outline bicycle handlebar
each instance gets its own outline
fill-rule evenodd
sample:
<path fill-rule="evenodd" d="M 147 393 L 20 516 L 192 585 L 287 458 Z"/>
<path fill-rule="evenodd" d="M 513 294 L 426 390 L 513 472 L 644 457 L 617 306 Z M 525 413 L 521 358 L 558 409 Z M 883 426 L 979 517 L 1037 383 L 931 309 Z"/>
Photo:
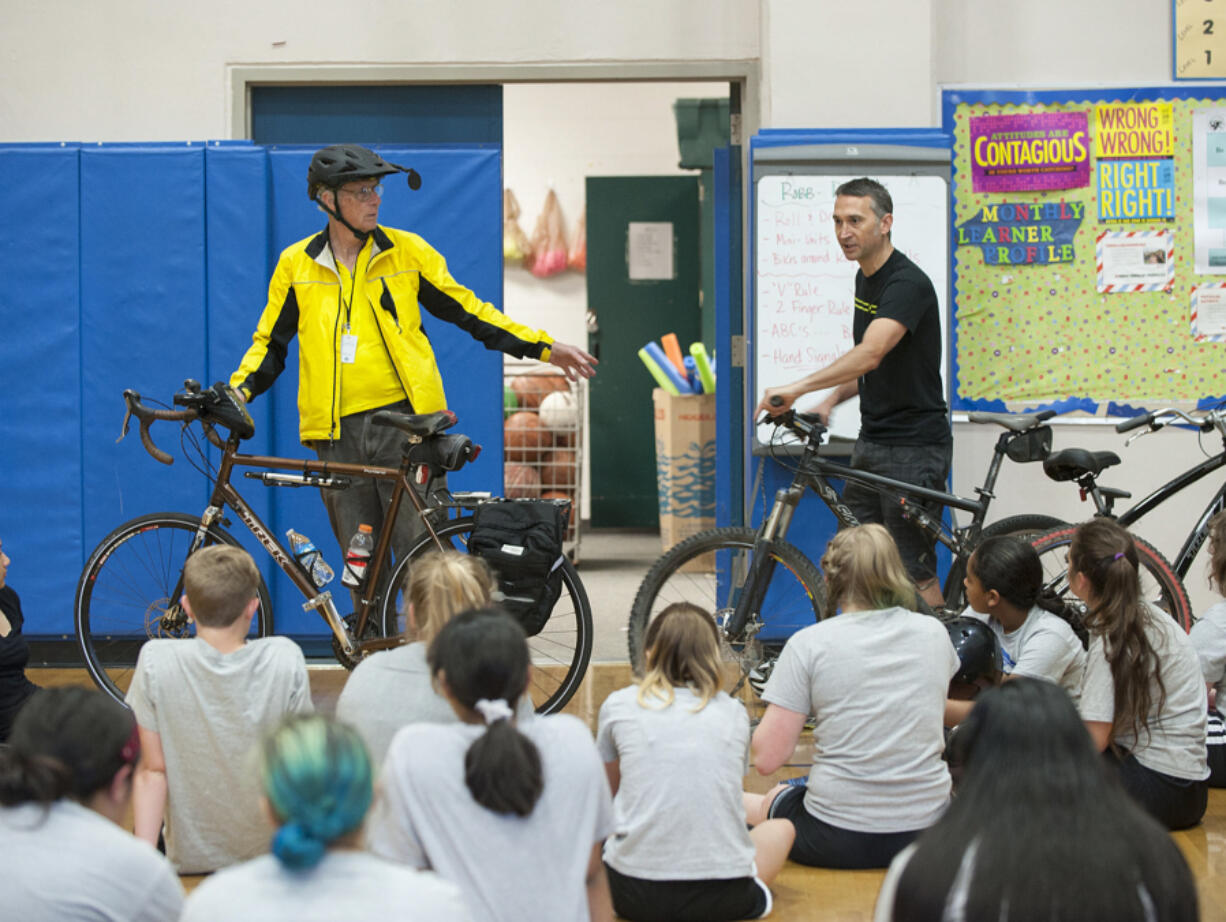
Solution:
<path fill-rule="evenodd" d="M 1185 411 L 1173 408 L 1164 408 L 1146 413 L 1119 423 L 1115 426 L 1117 432 L 1124 433 L 1147 425 L 1153 432 L 1175 421 L 1183 422 L 1203 432 L 1208 432 L 1218 428 L 1226 438 L 1226 413 L 1219 409 L 1208 410 L 1203 417 L 1194 417 Z"/>
<path fill-rule="evenodd" d="M 147 452 L 158 461 L 171 466 L 175 460 L 172 456 L 158 448 L 153 441 L 149 430 L 151 423 L 156 420 L 172 420 L 189 422 L 199 417 L 199 409 L 193 408 L 180 410 L 158 409 L 144 406 L 141 402 L 141 395 L 134 390 L 126 389 L 123 393 L 127 408 L 119 441 L 128 434 L 130 417 L 136 416 L 140 423 L 140 438 Z M 210 442 L 216 437 L 215 433 L 210 433 Z"/>

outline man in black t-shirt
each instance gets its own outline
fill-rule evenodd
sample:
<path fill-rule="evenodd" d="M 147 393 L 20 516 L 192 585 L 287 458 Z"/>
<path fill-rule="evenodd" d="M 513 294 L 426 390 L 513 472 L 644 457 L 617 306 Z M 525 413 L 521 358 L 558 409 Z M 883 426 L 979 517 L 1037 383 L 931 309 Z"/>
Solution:
<path fill-rule="evenodd" d="M 834 388 L 815 409 L 826 420 L 835 405 L 860 394 L 861 428 L 851 459 L 852 467 L 937 490 L 945 489 L 952 457 L 952 440 L 941 376 L 941 332 L 938 299 L 928 275 L 891 244 L 892 198 L 880 183 L 863 177 L 843 184 L 835 191 L 834 222 L 837 239 L 846 257 L 860 264 L 856 277 L 852 349 L 827 366 L 789 385 L 767 389 L 757 411 L 777 416 L 810 391 Z M 873 490 L 848 483 L 843 498 L 861 523 L 883 522 L 896 540 L 904 563 L 927 602 L 937 607 L 943 600 L 936 576 L 935 539 L 903 518 L 896 504 Z M 774 396 L 783 399 L 780 405 L 770 405 Z"/>

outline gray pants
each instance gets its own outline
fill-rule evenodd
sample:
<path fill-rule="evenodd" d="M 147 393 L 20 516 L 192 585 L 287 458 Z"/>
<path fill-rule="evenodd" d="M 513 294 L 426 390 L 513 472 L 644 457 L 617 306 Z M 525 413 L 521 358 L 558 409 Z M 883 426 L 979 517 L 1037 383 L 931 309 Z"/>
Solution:
<path fill-rule="evenodd" d="M 844 501 L 861 524 L 880 523 L 888 529 L 897 544 L 903 564 L 914 581 L 921 585 L 937 575 L 935 546 L 936 539 L 923 529 L 904 518 L 896 500 L 886 497 L 876 490 L 848 481 L 843 492 Z M 937 491 L 945 491 L 952 459 L 952 441 L 933 445 L 890 445 L 870 442 L 860 438 L 855 444 L 850 463 L 851 468 L 866 471 Z M 920 504 L 937 518 L 943 510 L 938 503 L 926 502 Z"/>
<path fill-rule="evenodd" d="M 312 446 L 321 461 L 365 464 L 375 466 L 396 468 L 401 464 L 406 436 L 396 428 L 372 425 L 370 418 L 377 410 L 373 409 L 342 417 L 339 438 L 334 441 L 318 440 Z M 394 481 L 355 478 L 347 489 L 323 489 L 321 493 L 333 531 L 343 555 L 360 524 L 368 524 L 373 528 L 376 545 L 394 489 Z M 393 560 L 398 560 L 412 548 L 426 531 L 408 495 L 402 499 L 392 537 Z M 413 412 L 407 400 L 382 408 L 407 413 Z M 445 476 L 437 478 L 431 486 L 432 495 L 447 489 Z M 420 496 L 425 496 L 421 488 L 414 485 Z"/>

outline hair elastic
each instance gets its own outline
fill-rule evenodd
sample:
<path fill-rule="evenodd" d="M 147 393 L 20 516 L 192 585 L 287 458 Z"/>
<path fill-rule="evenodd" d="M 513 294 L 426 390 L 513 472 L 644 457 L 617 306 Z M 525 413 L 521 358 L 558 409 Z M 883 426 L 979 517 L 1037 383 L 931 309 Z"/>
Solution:
<path fill-rule="evenodd" d="M 1120 559 L 1125 556 L 1125 552 L 1122 551 L 1115 554 L 1112 559 L 1116 561 Z"/>
<path fill-rule="evenodd" d="M 486 725 L 490 725 L 499 720 L 510 720 L 514 713 L 508 702 L 504 699 L 483 699 L 476 701 L 475 708 L 482 716 Z"/>
<path fill-rule="evenodd" d="M 120 754 L 121 760 L 126 764 L 135 764 L 139 757 L 141 750 L 139 731 L 139 725 L 134 721 L 131 733 L 121 749 Z"/>

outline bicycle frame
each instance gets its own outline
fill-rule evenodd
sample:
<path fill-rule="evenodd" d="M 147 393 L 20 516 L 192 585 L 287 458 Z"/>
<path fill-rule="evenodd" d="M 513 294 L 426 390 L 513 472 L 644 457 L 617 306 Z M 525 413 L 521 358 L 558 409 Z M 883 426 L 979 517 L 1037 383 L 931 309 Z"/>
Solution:
<path fill-rule="evenodd" d="M 402 641 L 399 637 L 354 640 L 362 637 L 378 596 L 377 589 L 384 566 L 388 562 L 392 531 L 403 497 L 407 494 L 431 537 L 440 543 L 425 503 L 408 482 L 409 466 L 407 461 L 399 468 L 386 468 L 360 464 L 242 454 L 238 452 L 238 439 L 232 436 L 226 443 L 208 506 L 203 514 L 192 552 L 204 542 L 208 528 L 220 519 L 225 505 L 232 509 L 307 600 L 303 605 L 304 610 L 316 609 L 323 618 L 348 656 L 399 646 Z M 394 490 L 367 572 L 356 616 L 355 632 L 351 636 L 328 590 L 320 591 L 311 578 L 264 523 L 230 481 L 233 470 L 241 467 L 289 471 L 326 480 L 336 477 L 393 481 Z M 313 484 L 303 481 L 302 486 L 317 485 L 324 489 L 331 488 L 325 483 Z"/>
<path fill-rule="evenodd" d="M 1168 499 L 1212 473 L 1226 466 L 1226 450 L 1223 451 L 1180 474 L 1156 489 L 1116 518 L 1123 527 L 1129 527 Z M 1226 480 L 1205 508 L 1187 537 L 1172 565 L 1181 579 L 1186 576 L 1196 555 L 1208 537 L 1208 522 L 1212 516 L 1226 507 Z M 1104 511 L 1105 503 L 1099 495 L 1095 495 L 1095 502 L 1101 515 Z"/>

